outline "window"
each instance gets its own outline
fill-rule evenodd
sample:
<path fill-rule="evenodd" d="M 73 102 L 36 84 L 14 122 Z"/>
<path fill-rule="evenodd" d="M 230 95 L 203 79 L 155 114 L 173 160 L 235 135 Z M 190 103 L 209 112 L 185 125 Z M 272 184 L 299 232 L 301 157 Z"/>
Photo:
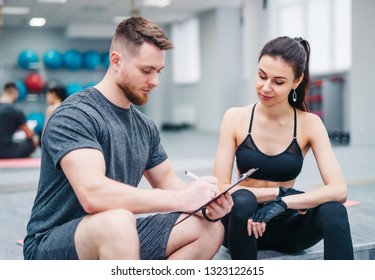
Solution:
<path fill-rule="evenodd" d="M 199 32 L 199 23 L 198 18 L 194 17 L 185 21 L 172 24 L 171 33 L 172 40 L 175 47 L 172 53 L 173 77 L 175 83 L 180 84 L 189 84 L 198 82 L 200 78 L 200 55 Z"/>
<path fill-rule="evenodd" d="M 308 40 L 312 49 L 311 53 L 310 70 L 312 74 L 321 74 L 347 71 L 351 65 L 351 0 L 270 0 L 268 5 L 270 21 L 269 30 L 270 39 L 277 36 L 284 35 L 292 37 L 302 37 Z"/>

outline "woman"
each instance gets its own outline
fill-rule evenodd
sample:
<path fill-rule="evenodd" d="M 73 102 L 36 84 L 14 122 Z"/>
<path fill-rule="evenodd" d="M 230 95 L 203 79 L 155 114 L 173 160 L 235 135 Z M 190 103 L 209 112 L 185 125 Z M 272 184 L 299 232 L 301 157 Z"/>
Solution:
<path fill-rule="evenodd" d="M 224 245 L 229 249 L 232 259 L 257 259 L 257 250 L 265 249 L 291 253 L 304 250 L 324 239 L 324 259 L 354 259 L 349 222 L 346 209 L 343 204 L 347 198 L 347 187 L 339 164 L 332 149 L 327 132 L 320 118 L 316 115 L 308 112 L 305 97 L 310 84 L 309 69 L 310 46 L 308 42 L 301 38 L 291 38 L 284 36 L 269 41 L 263 48 L 259 57 L 256 78 L 256 90 L 259 102 L 244 107 L 228 109 L 223 118 L 214 166 L 214 171 L 223 189 L 230 184 L 235 159 L 239 175 L 253 168 L 259 168 L 255 173 L 232 190 L 234 205 L 231 212 L 222 219 L 226 230 Z M 314 155 L 323 181 L 322 186 L 306 193 L 294 189 L 294 183 L 302 168 L 304 158 L 311 148 Z"/>

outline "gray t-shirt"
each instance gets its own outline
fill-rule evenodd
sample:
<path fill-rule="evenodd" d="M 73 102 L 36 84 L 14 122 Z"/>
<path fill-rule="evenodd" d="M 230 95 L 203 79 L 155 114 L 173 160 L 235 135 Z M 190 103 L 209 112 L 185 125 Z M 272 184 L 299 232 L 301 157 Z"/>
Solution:
<path fill-rule="evenodd" d="M 30 254 L 34 245 L 36 236 L 41 236 L 54 227 L 83 216 L 87 214 L 80 204 L 70 184 L 62 170 L 59 163 L 62 157 L 72 150 L 83 148 L 89 148 L 96 149 L 102 152 L 106 162 L 106 176 L 120 182 L 134 186 L 138 185 L 143 175 L 144 171 L 154 167 L 166 160 L 167 156 L 160 142 L 159 132 L 152 120 L 132 105 L 129 109 L 123 109 L 113 104 L 94 88 L 90 87 L 66 99 L 53 113 L 46 126 L 42 139 L 42 163 L 38 189 L 27 228 L 27 234 L 24 245 L 24 256 Z"/>

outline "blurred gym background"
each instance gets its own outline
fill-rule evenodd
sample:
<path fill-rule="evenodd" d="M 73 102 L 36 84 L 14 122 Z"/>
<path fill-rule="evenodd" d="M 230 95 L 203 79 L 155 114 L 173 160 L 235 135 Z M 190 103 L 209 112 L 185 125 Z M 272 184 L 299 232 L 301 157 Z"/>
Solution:
<path fill-rule="evenodd" d="M 160 129 L 164 145 L 174 165 L 180 173 L 188 167 L 200 174 L 211 174 L 220 123 L 225 110 L 233 106 L 242 106 L 257 101 L 255 91 L 255 73 L 260 49 L 269 39 L 281 35 L 306 38 L 311 44 L 311 62 L 312 86 L 308 95 L 308 103 L 310 110 L 320 116 L 327 128 L 335 152 L 343 168 L 348 184 L 352 187 L 365 185 L 370 187 L 375 181 L 375 142 L 373 77 L 375 61 L 375 35 L 369 30 L 375 23 L 375 1 L 367 0 L 122 0 L 0 0 L 0 86 L 9 81 L 16 81 L 21 93 L 17 105 L 25 111 L 29 119 L 38 122 L 37 130 L 42 128 L 46 106 L 45 91 L 49 85 L 64 85 L 70 95 L 85 87 L 93 85 L 103 77 L 108 66 L 108 49 L 116 24 L 121 20 L 132 15 L 141 15 L 151 18 L 164 28 L 175 45 L 175 49 L 167 53 L 166 66 L 160 77 L 160 85 L 152 92 L 150 102 L 140 109 L 151 117 Z M 0 168 L 0 190 L 20 189 L 36 189 L 37 171 L 9 172 Z M 320 184 L 320 176 L 310 153 L 306 159 L 302 173 L 297 183 L 308 187 Z M 33 194 L 18 193 L 18 198 L 31 204 Z M 373 191 L 368 194 L 367 190 L 359 200 L 375 196 Z M 15 202 L 8 197 L 4 205 L 15 207 Z M 29 209 L 23 209 L 19 215 L 26 220 Z M 14 222 L 5 217 L 0 215 L 11 228 Z M 22 238 L 22 219 L 21 226 L 16 230 Z M 14 183 L 15 176 L 22 182 Z M 5 256 L 12 258 L 12 252 Z"/>

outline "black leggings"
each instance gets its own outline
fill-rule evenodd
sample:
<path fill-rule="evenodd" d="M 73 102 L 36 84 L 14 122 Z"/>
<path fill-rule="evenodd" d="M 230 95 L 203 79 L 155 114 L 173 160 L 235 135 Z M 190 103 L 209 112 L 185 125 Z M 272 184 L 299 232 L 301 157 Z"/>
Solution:
<path fill-rule="evenodd" d="M 225 233 L 224 246 L 228 248 L 232 259 L 237 260 L 253 260 L 257 259 L 257 250 L 274 250 L 287 253 L 295 253 L 310 248 L 324 238 L 324 259 L 329 260 L 353 260 L 354 256 L 350 229 L 347 212 L 345 207 L 342 203 L 336 202 L 329 202 L 322 204 L 315 208 L 309 209 L 305 215 L 300 215 L 297 210 L 292 209 L 288 209 L 282 214 L 270 220 L 262 237 L 256 239 L 253 235 L 249 237 L 247 229 L 247 221 L 261 205 L 257 203 L 255 195 L 249 190 L 241 189 L 233 193 L 234 205 L 231 212 L 222 219 L 225 229 Z"/>

